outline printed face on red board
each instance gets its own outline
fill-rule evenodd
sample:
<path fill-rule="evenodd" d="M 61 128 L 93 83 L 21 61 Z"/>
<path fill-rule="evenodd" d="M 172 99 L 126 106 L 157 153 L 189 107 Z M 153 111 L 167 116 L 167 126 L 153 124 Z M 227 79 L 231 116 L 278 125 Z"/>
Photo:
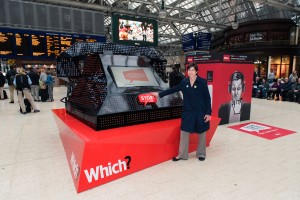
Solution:
<path fill-rule="evenodd" d="M 237 101 L 241 100 L 242 90 L 242 80 L 240 79 L 238 80 L 233 80 L 231 84 L 231 91 L 232 99 L 236 101 Z"/>

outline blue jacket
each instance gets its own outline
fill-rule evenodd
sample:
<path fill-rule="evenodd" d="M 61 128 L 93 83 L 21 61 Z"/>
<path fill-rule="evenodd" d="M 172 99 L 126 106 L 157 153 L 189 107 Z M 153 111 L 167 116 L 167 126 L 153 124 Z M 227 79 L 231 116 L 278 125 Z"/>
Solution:
<path fill-rule="evenodd" d="M 205 123 L 204 116 L 207 115 L 211 115 L 211 98 L 209 93 L 207 84 L 206 80 L 197 76 L 196 80 L 193 86 L 190 85 L 189 77 L 184 79 L 176 86 L 172 88 L 166 90 L 159 93 L 160 98 L 161 97 L 177 92 L 181 91 L 183 94 L 183 109 L 181 123 L 181 130 L 192 133 L 202 133 L 208 130 L 210 126 L 209 122 Z"/>

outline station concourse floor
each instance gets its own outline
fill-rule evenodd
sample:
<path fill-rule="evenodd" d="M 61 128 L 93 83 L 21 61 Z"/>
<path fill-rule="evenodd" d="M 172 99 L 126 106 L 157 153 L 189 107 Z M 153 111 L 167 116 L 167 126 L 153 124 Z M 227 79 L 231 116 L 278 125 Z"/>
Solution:
<path fill-rule="evenodd" d="M 189 160 L 175 162 L 171 160 L 80 193 L 76 192 L 56 123 L 50 109 L 57 108 L 64 108 L 64 104 L 58 100 L 66 95 L 66 87 L 54 87 L 54 102 L 37 102 L 37 106 L 42 112 L 23 115 L 18 112 L 19 107 L 15 94 L 15 103 L 10 105 L 9 100 L 0 101 L 0 200 L 112 200 L 116 199 L 127 200 L 190 200 L 300 200 L 300 104 L 288 102 L 269 101 L 262 99 L 252 99 L 251 121 L 275 126 L 295 131 L 296 133 L 272 140 L 268 140 L 231 129 L 226 125 L 219 126 L 207 150 L 207 159 L 201 163 L 196 157 L 194 152 L 189 155 Z"/>

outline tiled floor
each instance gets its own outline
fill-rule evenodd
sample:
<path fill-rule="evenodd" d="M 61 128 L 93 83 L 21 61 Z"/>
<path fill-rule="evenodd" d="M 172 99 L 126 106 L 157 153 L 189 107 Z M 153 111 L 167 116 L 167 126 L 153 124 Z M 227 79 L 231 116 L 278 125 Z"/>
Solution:
<path fill-rule="evenodd" d="M 252 103 L 251 120 L 292 130 L 298 133 L 272 140 L 268 140 L 233 130 L 226 125 L 219 126 L 209 148 L 207 150 L 207 159 L 202 163 L 195 158 L 195 153 L 191 154 L 189 160 L 176 162 L 168 161 L 87 191 L 77 194 L 75 190 L 57 127 L 51 112 L 51 108 L 61 108 L 65 105 L 58 100 L 66 94 L 66 87 L 54 88 L 55 102 L 36 103 L 41 112 L 22 115 L 18 112 L 18 103 L 9 104 L 7 100 L 0 102 L 0 200 L 41 200 L 105 199 L 109 200 L 116 199 L 141 199 L 145 200 L 152 199 L 172 200 L 176 199 L 227 200 L 300 200 L 300 105 L 295 103 L 270 101 L 258 99 L 253 99 Z"/>

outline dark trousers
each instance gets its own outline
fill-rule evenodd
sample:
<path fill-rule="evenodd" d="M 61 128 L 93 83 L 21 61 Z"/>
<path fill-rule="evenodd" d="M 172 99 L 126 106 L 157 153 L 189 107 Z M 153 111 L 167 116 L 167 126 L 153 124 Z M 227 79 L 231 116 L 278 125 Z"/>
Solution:
<path fill-rule="evenodd" d="M 273 91 L 269 90 L 267 93 L 267 96 L 270 98 L 274 99 L 275 95 L 278 99 L 279 98 L 280 92 L 280 91 L 275 90 L 277 91 Z"/>
<path fill-rule="evenodd" d="M 286 101 L 288 96 L 288 90 L 285 90 L 281 91 L 280 95 L 282 96 L 282 101 Z"/>
<path fill-rule="evenodd" d="M 40 91 L 41 101 L 43 102 L 47 101 L 48 97 L 48 89 L 47 88 L 45 89 L 41 89 Z"/>

